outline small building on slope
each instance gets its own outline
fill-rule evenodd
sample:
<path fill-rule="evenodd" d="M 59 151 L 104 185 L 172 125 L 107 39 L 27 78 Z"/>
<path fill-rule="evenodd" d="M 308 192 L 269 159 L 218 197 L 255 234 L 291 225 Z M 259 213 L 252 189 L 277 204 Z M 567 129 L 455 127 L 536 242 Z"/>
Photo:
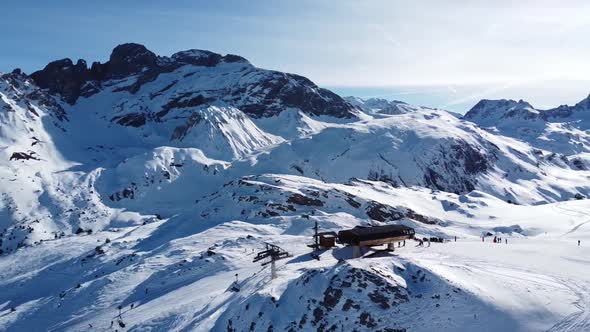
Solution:
<path fill-rule="evenodd" d="M 348 245 L 353 246 L 353 258 L 357 258 L 360 257 L 361 247 L 366 247 L 383 245 L 387 244 L 389 250 L 394 250 L 396 242 L 401 242 L 414 237 L 415 233 L 414 229 L 410 227 L 402 225 L 386 225 L 382 226 L 358 226 L 348 230 L 338 231 L 338 238 L 339 242 Z"/>

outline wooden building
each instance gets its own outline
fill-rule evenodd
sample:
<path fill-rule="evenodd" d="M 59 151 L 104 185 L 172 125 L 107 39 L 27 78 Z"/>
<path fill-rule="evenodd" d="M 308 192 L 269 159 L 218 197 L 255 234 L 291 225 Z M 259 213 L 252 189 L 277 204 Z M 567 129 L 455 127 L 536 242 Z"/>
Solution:
<path fill-rule="evenodd" d="M 325 232 L 321 233 L 318 233 L 319 239 L 319 246 L 323 248 L 328 249 L 334 247 L 336 242 L 337 234 L 334 232 Z"/>

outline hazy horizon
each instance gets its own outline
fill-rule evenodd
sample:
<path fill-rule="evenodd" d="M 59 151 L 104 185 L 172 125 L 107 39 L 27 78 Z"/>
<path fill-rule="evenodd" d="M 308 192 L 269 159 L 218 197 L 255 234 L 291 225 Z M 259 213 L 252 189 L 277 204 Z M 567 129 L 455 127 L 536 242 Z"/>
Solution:
<path fill-rule="evenodd" d="M 324 86 L 342 97 L 351 96 L 366 98 L 381 98 L 389 100 L 397 100 L 416 105 L 442 109 L 464 114 L 479 101 L 483 99 L 502 99 L 525 100 L 538 109 L 550 109 L 564 104 L 573 105 L 586 98 L 590 92 L 590 81 L 573 81 L 554 80 L 552 81 L 526 82 L 507 84 L 498 83 L 453 85 L 403 85 L 384 87 L 364 87 Z"/>

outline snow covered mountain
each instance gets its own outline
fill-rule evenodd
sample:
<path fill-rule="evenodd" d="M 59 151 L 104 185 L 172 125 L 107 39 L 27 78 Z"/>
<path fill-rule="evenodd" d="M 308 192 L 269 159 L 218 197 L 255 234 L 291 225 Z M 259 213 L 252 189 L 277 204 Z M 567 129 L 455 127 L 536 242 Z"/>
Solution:
<path fill-rule="evenodd" d="M 207 51 L 191 50 L 176 53 L 169 57 L 159 57 L 139 44 L 124 44 L 116 47 L 113 51 L 108 62 L 103 64 L 96 62 L 88 69 L 84 60 L 78 60 L 75 66 L 70 59 L 59 60 L 49 64 L 42 70 L 35 72 L 31 76 L 39 86 L 59 95 L 70 104 L 75 104 L 80 97 L 87 99 L 94 96 L 93 100 L 115 93 L 127 92 L 135 97 L 131 99 L 145 107 L 148 103 L 153 109 L 142 108 L 133 103 L 119 104 L 111 110 L 114 122 L 125 125 L 139 127 L 147 122 L 162 121 L 181 114 L 181 110 L 206 104 L 223 102 L 239 108 L 250 116 L 257 117 L 266 117 L 275 115 L 289 108 L 296 108 L 308 114 L 341 117 L 352 117 L 352 107 L 335 94 L 327 90 L 318 87 L 312 82 L 301 76 L 256 68 L 245 59 L 235 55 L 221 55 Z"/>
<path fill-rule="evenodd" d="M 499 134 L 520 139 L 537 148 L 557 154 L 564 160 L 574 160 L 582 169 L 585 163 L 590 141 L 588 137 L 590 106 L 587 98 L 573 106 L 563 105 L 553 109 L 545 110 L 538 110 L 525 101 L 503 100 L 482 100 L 464 115 L 464 119 L 471 121 L 486 129 Z"/>
<path fill-rule="evenodd" d="M 536 330 L 550 327 L 571 312 L 568 306 L 542 304 L 535 295 L 520 294 L 515 305 L 528 316 L 542 310 L 547 315 L 526 324 L 508 314 L 513 309 L 499 298 L 488 301 L 481 297 L 498 285 L 479 270 L 468 276 L 436 262 L 440 259 L 418 247 L 399 257 L 383 257 L 367 262 L 342 260 L 348 255 L 344 247 L 324 252 L 320 261 L 310 258 L 308 244 L 315 220 L 323 230 L 336 231 L 358 225 L 401 223 L 414 227 L 419 235 L 466 239 L 465 250 L 489 250 L 471 247 L 483 232 L 525 241 L 548 234 L 569 241 L 575 236 L 588 238 L 590 230 L 578 221 L 587 202 L 565 202 L 590 194 L 590 155 L 587 150 L 589 101 L 542 112 L 523 101 L 482 101 L 461 119 L 445 111 L 379 99 L 342 98 L 301 76 L 257 68 L 242 57 L 189 49 L 169 57 L 156 55 L 139 44 L 117 45 L 106 63 L 59 60 L 28 76 L 19 70 L 0 76 L 0 288 L 0 330 L 109 330 L 116 324 L 120 330 L 222 330 L 226 331 L 377 330 L 390 331 L 471 328 Z M 267 274 L 251 261 L 254 251 L 268 241 L 283 246 L 294 255 L 281 269 L 282 277 L 269 283 Z M 564 274 L 552 273 L 544 282 L 530 273 L 522 278 L 547 286 L 543 295 L 550 294 L 549 284 L 563 285 Z M 577 278 L 574 288 L 557 292 L 565 303 L 584 290 L 584 280 Z M 239 276 L 240 293 L 230 291 L 236 272 Z M 467 258 L 472 269 L 484 269 L 473 256 Z M 564 271 L 579 269 L 579 261 L 563 265 Z M 471 284 L 472 279 L 485 280 L 479 289 Z M 461 256 L 455 252 L 443 253 L 452 259 Z M 512 265 L 502 267 L 513 272 L 519 268 Z M 551 216 L 556 222 L 540 220 Z"/>
<path fill-rule="evenodd" d="M 353 96 L 343 98 L 351 104 L 358 107 L 368 114 L 376 113 L 385 114 L 401 114 L 414 111 L 422 108 L 420 107 L 410 105 L 402 101 L 395 100 L 391 101 L 381 98 L 371 98 L 365 99 Z"/>

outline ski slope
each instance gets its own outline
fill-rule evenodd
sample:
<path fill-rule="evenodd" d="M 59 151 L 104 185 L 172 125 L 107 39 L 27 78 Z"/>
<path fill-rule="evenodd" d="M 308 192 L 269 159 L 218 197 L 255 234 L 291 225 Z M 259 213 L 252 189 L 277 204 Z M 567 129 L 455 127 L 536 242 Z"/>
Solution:
<path fill-rule="evenodd" d="M 473 198 L 463 206 L 474 215 L 466 218 L 464 212 L 444 213 L 442 198 L 429 200 L 427 191 L 416 191 L 413 198 L 408 190 L 391 188 L 391 192 L 407 199 L 416 211 L 439 211 L 440 225 L 420 225 L 418 236 L 447 234 L 451 242 L 421 248 L 411 241 L 390 256 L 339 261 L 351 254 L 343 247 L 322 252 L 320 261 L 311 258 L 306 244 L 311 242 L 313 220 L 318 220 L 321 229 L 337 229 L 368 221 L 345 213 L 319 213 L 307 220 L 283 216 L 247 222 L 233 221 L 180 228 L 168 227 L 167 221 L 155 221 L 146 225 L 112 229 L 96 234 L 66 237 L 2 257 L 0 265 L 2 287 L 0 319 L 1 329 L 36 331 L 49 327 L 53 330 L 84 331 L 91 325 L 98 330 L 108 330 L 112 320 L 117 324 L 118 306 L 124 306 L 122 320 L 128 330 L 227 330 L 230 319 L 235 330 L 247 330 L 252 323 L 260 324 L 255 330 L 266 330 L 270 324 L 276 330 L 288 329 L 293 320 L 299 322 L 305 313 L 309 317 L 301 329 L 315 329 L 322 324 L 369 330 L 376 328 L 361 324 L 360 314 L 367 310 L 373 317 L 364 323 L 426 331 L 435 327 L 443 330 L 466 329 L 533 331 L 543 330 L 562 331 L 584 330 L 588 325 L 588 276 L 584 272 L 588 263 L 590 228 L 585 210 L 590 203 L 586 201 L 575 201 L 530 207 L 511 205 L 491 197 Z M 313 306 L 310 312 L 305 305 L 295 306 L 299 298 L 320 303 L 328 286 L 337 287 L 329 281 L 350 282 L 348 274 L 358 272 L 370 280 L 376 275 L 392 285 L 392 301 L 386 309 L 376 302 L 345 290 L 340 301 L 314 325 Z M 277 244 L 294 255 L 278 263 L 279 278 L 271 281 L 269 270 L 250 260 L 266 241 Z M 479 235 L 483 229 L 508 240 L 508 244 L 493 244 L 489 236 L 482 243 Z M 361 309 L 342 309 L 348 298 L 358 302 Z M 440 193 L 450 202 L 466 201 L 463 196 Z M 238 273 L 240 292 L 231 292 L 231 286 Z M 365 295 L 380 287 L 369 282 Z M 483 217 L 492 211 L 496 212 L 493 221 Z M 506 231 L 516 225 L 522 229 L 519 233 Z M 418 271 L 427 275 L 422 282 Z M 97 245 L 105 252 L 97 255 Z M 576 246 L 579 238 L 583 246 Z"/>

